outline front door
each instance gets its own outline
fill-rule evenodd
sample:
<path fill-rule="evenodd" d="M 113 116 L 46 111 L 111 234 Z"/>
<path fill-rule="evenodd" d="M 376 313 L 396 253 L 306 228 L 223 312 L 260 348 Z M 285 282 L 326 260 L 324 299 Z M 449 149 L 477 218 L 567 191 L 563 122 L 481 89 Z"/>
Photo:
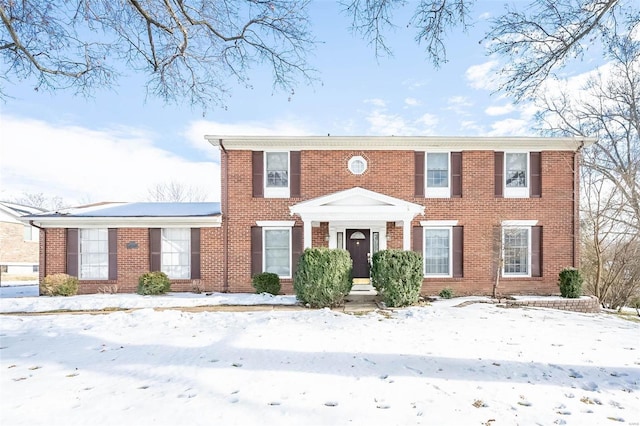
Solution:
<path fill-rule="evenodd" d="M 368 256 L 370 252 L 370 229 L 346 229 L 346 248 L 350 253 L 353 263 L 353 278 L 369 278 L 370 274 Z"/>

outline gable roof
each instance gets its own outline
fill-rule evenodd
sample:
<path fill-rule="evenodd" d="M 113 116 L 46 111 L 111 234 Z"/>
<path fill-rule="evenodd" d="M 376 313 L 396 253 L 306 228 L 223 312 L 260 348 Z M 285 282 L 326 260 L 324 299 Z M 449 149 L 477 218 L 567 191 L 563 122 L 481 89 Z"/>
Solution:
<path fill-rule="evenodd" d="M 158 227 L 181 226 L 198 226 L 202 227 L 221 226 L 221 208 L 219 202 L 137 202 L 133 203 L 119 202 L 107 202 L 83 206 L 63 209 L 56 211 L 24 216 L 21 220 L 31 222 L 38 226 L 47 228 L 56 227 L 68 228 L 73 227 L 105 226 L 110 227 L 141 227 L 154 226 Z"/>
<path fill-rule="evenodd" d="M 347 150 L 351 149 L 372 150 L 445 150 L 454 151 L 477 150 L 498 150 L 575 151 L 596 142 L 596 138 L 560 137 L 489 137 L 467 136 L 316 136 L 256 136 L 204 135 L 205 139 L 214 146 L 229 150 L 257 150 L 261 149 L 302 150 Z"/>
<path fill-rule="evenodd" d="M 19 219 L 20 217 L 31 214 L 35 214 L 44 212 L 44 210 L 36 207 L 27 206 L 15 203 L 2 201 L 0 204 L 0 221 L 5 222 L 17 223 L 22 225 L 22 223 Z"/>

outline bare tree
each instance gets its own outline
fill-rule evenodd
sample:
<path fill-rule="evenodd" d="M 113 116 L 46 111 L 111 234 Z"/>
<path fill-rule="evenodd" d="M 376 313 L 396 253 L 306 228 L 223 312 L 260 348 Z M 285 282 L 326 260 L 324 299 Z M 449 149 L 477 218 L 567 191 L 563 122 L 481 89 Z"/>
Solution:
<path fill-rule="evenodd" d="M 204 190 L 175 181 L 170 181 L 168 182 L 160 183 L 148 189 L 148 198 L 150 201 L 163 202 L 201 202 L 205 200 L 206 196 Z"/>
<path fill-rule="evenodd" d="M 636 0 L 530 0 L 515 5 L 505 2 L 505 12 L 491 20 L 489 30 L 481 42 L 486 44 L 488 54 L 498 54 L 505 60 L 500 71 L 502 78 L 499 89 L 514 95 L 518 101 L 533 94 L 548 77 L 561 69 L 566 62 L 581 56 L 589 47 L 599 47 L 608 34 L 616 28 L 630 28 L 640 20 L 640 7 Z M 409 4 L 415 11 L 408 25 L 416 31 L 416 42 L 424 44 L 427 56 L 436 67 L 447 62 L 447 33 L 459 30 L 465 31 L 474 23 L 471 14 L 475 8 L 476 0 L 421 0 L 416 3 L 399 0 L 343 0 L 344 11 L 353 17 L 352 29 L 361 35 L 375 47 L 377 54 L 392 52 L 385 42 L 386 30 L 393 27 L 393 11 Z"/>
<path fill-rule="evenodd" d="M 13 199 L 12 202 L 23 205 L 52 211 L 62 209 L 70 205 L 61 197 L 57 196 L 47 196 L 43 193 L 23 193 L 22 195 Z"/>
<path fill-rule="evenodd" d="M 249 86 L 248 69 L 258 63 L 268 64 L 272 71 L 274 86 L 289 91 L 300 77 L 309 82 L 313 73 L 306 63 L 306 55 L 315 43 L 308 30 L 307 0 L 227 0 L 221 1 L 199 0 L 80 0 L 53 2 L 46 0 L 0 0 L 0 56 L 4 63 L 0 76 L 9 81 L 28 78 L 36 81 L 35 90 L 69 88 L 81 94 L 91 94 L 96 88 L 111 88 L 126 69 L 148 74 L 147 92 L 168 101 L 187 100 L 204 108 L 212 104 L 222 104 L 227 89 L 224 81 L 233 78 Z"/>

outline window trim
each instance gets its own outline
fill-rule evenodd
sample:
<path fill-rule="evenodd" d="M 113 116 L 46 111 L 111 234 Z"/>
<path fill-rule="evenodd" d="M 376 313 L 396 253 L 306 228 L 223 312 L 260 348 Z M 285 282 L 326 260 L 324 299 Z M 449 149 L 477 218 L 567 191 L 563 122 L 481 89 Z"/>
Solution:
<path fill-rule="evenodd" d="M 436 150 L 432 151 L 425 151 L 424 162 L 424 198 L 451 198 L 452 179 L 451 158 L 451 151 L 439 151 Z M 428 158 L 430 154 L 447 154 L 447 187 L 429 187 L 428 182 L 429 169 L 428 166 Z"/>
<path fill-rule="evenodd" d="M 362 175 L 367 171 L 368 167 L 368 163 L 366 159 L 362 156 L 360 155 L 355 155 L 357 156 L 352 156 L 348 161 L 348 169 L 352 174 L 356 176 L 360 176 Z M 363 163 L 364 167 L 362 171 L 358 173 L 352 169 L 353 165 L 356 161 L 359 161 Z"/>
<path fill-rule="evenodd" d="M 160 271 L 166 273 L 169 279 L 174 280 L 185 280 L 191 279 L 192 271 L 191 266 L 192 258 L 191 242 L 192 238 L 191 231 L 192 228 L 170 227 L 160 228 Z M 179 277 L 173 276 L 164 270 L 164 256 L 165 252 L 163 249 L 163 244 L 165 240 L 165 231 L 170 229 L 180 229 L 186 231 L 188 238 L 189 243 L 186 254 L 187 252 L 188 265 L 187 263 L 188 277 Z"/>
<path fill-rule="evenodd" d="M 423 231 L 422 239 L 423 251 L 423 278 L 453 278 L 453 226 L 457 225 L 457 221 L 423 221 L 421 222 Z M 445 274 L 441 273 L 427 273 L 426 266 L 427 257 L 426 254 L 427 246 L 426 239 L 428 230 L 448 230 L 448 273 Z M 436 222 L 430 225 L 429 222 Z M 455 222 L 452 226 L 448 223 L 452 223 Z M 443 224 L 438 224 L 440 222 Z"/>
<path fill-rule="evenodd" d="M 276 150 L 265 150 L 263 157 L 263 178 L 264 198 L 290 198 L 291 178 L 291 158 L 290 151 Z M 267 161 L 270 154 L 287 154 L 287 187 L 268 187 L 268 176 Z"/>
<path fill-rule="evenodd" d="M 529 224 L 529 223 L 538 221 L 504 221 L 501 230 L 501 248 L 502 252 L 501 255 L 502 259 L 501 276 L 507 278 L 528 278 L 532 277 L 532 226 L 535 226 L 535 222 L 533 225 Z M 527 230 L 527 273 L 508 273 L 505 271 L 506 261 L 505 251 L 506 253 L 505 234 L 506 230 Z"/>
<path fill-rule="evenodd" d="M 287 257 L 289 264 L 289 275 L 277 275 L 282 279 L 292 279 L 292 249 L 293 251 L 292 242 L 292 226 L 261 226 L 262 236 L 262 271 L 266 273 L 266 257 L 267 251 L 265 246 L 266 242 L 266 232 L 269 231 L 284 230 L 288 231 L 288 248 L 289 252 Z"/>
<path fill-rule="evenodd" d="M 503 177 L 502 181 L 504 198 L 529 198 L 530 196 L 531 179 L 530 172 L 531 168 L 530 161 L 530 151 L 504 151 L 503 166 Z M 506 182 L 508 177 L 507 172 L 507 157 L 513 154 L 526 154 L 526 169 L 525 173 L 526 185 L 523 187 L 508 187 Z"/>
<path fill-rule="evenodd" d="M 77 258 L 77 267 L 78 269 L 77 274 L 78 280 L 93 281 L 98 281 L 109 280 L 110 270 L 109 241 L 109 228 L 79 228 L 77 234 L 77 245 L 78 249 Z M 83 231 L 92 231 L 90 230 L 104 231 L 106 234 L 106 249 L 104 253 L 100 252 L 99 254 L 106 256 L 106 260 L 107 262 L 104 276 L 84 276 L 83 273 L 83 261 L 82 263 L 83 254 L 94 253 L 96 252 L 85 252 L 82 248 L 82 237 Z M 95 239 L 90 241 L 96 241 Z"/>

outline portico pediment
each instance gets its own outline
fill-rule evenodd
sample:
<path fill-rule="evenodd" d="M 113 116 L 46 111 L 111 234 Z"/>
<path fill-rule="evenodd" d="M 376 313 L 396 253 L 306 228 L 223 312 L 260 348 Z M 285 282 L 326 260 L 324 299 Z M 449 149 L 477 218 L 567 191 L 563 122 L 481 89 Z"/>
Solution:
<path fill-rule="evenodd" d="M 410 220 L 415 216 L 424 212 L 424 206 L 386 195 L 359 187 L 355 187 L 350 189 L 330 194 L 301 202 L 290 207 L 291 214 L 300 216 L 303 221 L 325 221 L 352 220 L 365 221 L 371 220 L 402 221 Z"/>

